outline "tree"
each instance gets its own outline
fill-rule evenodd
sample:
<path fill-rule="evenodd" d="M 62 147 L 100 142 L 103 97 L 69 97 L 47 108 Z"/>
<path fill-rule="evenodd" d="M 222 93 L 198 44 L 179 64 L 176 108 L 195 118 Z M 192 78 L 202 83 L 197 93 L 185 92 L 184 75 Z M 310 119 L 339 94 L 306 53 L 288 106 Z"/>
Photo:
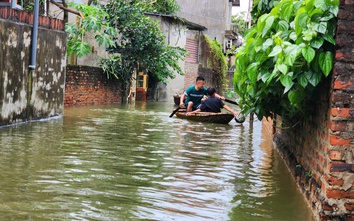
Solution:
<path fill-rule="evenodd" d="M 152 1 L 147 1 L 147 7 L 148 5 L 147 11 L 152 12 L 154 12 L 162 14 L 175 14 L 178 10 L 179 12 L 180 8 L 176 1 L 177 0 L 156 0 Z"/>
<path fill-rule="evenodd" d="M 254 0 L 253 2 L 253 6 L 251 10 L 251 14 L 253 22 L 256 23 L 259 17 L 264 14 L 268 13 L 278 4 L 280 0 Z"/>
<path fill-rule="evenodd" d="M 153 2 L 133 0 L 121 1 L 117 1 L 111 0 L 105 7 L 106 12 L 109 16 L 105 19 L 116 31 L 120 35 L 111 35 L 111 39 L 115 42 L 115 46 L 109 47 L 108 51 L 114 54 L 110 58 L 102 60 L 102 67 L 106 73 L 121 80 L 122 101 L 125 102 L 130 85 L 130 81 L 134 69 L 148 71 L 150 76 L 160 81 L 164 82 L 169 78 L 175 78 L 174 71 L 180 74 L 184 74 L 178 64 L 178 60 L 184 59 L 187 52 L 184 48 L 168 46 L 165 43 L 165 37 L 159 27 L 159 23 L 146 16 L 145 12 L 154 9 L 153 5 L 157 6 L 156 11 L 161 10 L 162 1 L 153 1 Z M 167 12 L 171 13 L 173 12 L 168 10 L 166 11 L 157 11 L 163 13 Z M 172 0 L 166 2 L 174 3 Z"/>
<path fill-rule="evenodd" d="M 244 36 L 245 32 L 247 28 L 247 21 L 245 19 L 245 12 L 241 12 L 240 14 L 234 15 L 232 17 L 232 23 L 237 25 L 238 34 L 242 36 Z"/>
<path fill-rule="evenodd" d="M 81 16 L 76 23 L 72 24 L 66 24 L 65 28 L 68 35 L 67 40 L 67 56 L 74 54 L 80 57 L 88 55 L 91 51 L 91 44 L 83 37 L 89 32 L 93 32 L 95 35 L 95 39 L 100 45 L 104 45 L 106 47 L 114 47 L 115 43 L 110 36 L 117 35 L 116 30 L 110 26 L 106 19 L 108 16 L 106 12 L 102 8 L 95 6 L 90 6 L 85 4 L 81 4 L 69 3 L 69 6 L 73 7 L 78 11 Z"/>
<path fill-rule="evenodd" d="M 165 37 L 159 27 L 159 23 L 154 21 L 145 15 L 146 12 L 152 12 L 164 14 L 174 14 L 179 8 L 175 0 L 147 0 L 143 1 L 131 0 L 110 1 L 106 6 L 96 6 L 98 0 L 92 0 L 92 5 L 69 3 L 83 16 L 74 24 L 66 25 L 66 31 L 68 34 L 68 41 L 67 45 L 68 55 L 74 54 L 80 57 L 88 55 L 91 51 L 91 44 L 84 38 L 87 32 L 94 32 L 96 41 L 101 45 L 104 45 L 111 54 L 110 57 L 101 61 L 101 65 L 105 73 L 110 77 L 114 77 L 120 79 L 120 86 L 122 97 L 122 102 L 125 102 L 130 86 L 133 70 L 136 69 L 148 71 L 150 77 L 162 82 L 166 82 L 168 78 L 175 78 L 175 71 L 183 76 L 183 72 L 179 66 L 178 61 L 183 59 L 187 52 L 184 48 L 169 46 L 165 44 Z"/>

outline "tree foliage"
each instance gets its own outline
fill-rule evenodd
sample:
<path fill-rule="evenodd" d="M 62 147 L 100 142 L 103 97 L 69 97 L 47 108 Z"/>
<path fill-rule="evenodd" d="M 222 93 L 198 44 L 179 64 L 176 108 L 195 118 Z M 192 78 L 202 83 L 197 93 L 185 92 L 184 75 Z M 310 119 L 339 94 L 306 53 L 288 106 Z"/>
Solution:
<path fill-rule="evenodd" d="M 245 32 L 247 29 L 247 21 L 245 19 L 245 12 L 242 12 L 242 13 L 235 15 L 232 16 L 232 23 L 237 25 L 238 34 L 242 36 L 244 36 Z"/>
<path fill-rule="evenodd" d="M 180 8 L 176 1 L 177 0 L 155 0 L 153 1 L 147 1 L 147 7 L 148 5 L 147 11 L 162 14 L 170 14 L 174 15 L 176 12 L 180 10 Z"/>
<path fill-rule="evenodd" d="M 110 36 L 117 35 L 116 30 L 110 26 L 106 19 L 108 14 L 101 8 L 97 6 L 89 6 L 85 4 L 76 4 L 72 2 L 68 5 L 73 7 L 78 11 L 82 13 L 83 17 L 79 17 L 75 24 L 67 24 L 65 28 L 66 28 L 67 38 L 67 56 L 74 54 L 80 57 L 88 55 L 91 51 L 91 45 L 89 41 L 85 39 L 86 33 L 90 32 L 94 33 L 95 39 L 99 45 L 103 45 L 106 47 L 114 47 L 115 43 Z"/>
<path fill-rule="evenodd" d="M 164 33 L 160 30 L 160 25 L 158 21 L 154 21 L 149 17 L 144 14 L 152 8 L 151 2 L 147 2 L 134 0 L 128 1 L 112 1 L 104 7 L 108 15 L 107 20 L 119 35 L 112 35 L 111 38 L 115 43 L 114 47 L 110 47 L 109 51 L 115 54 L 115 56 L 107 59 L 120 59 L 120 65 L 116 65 L 114 72 L 108 72 L 118 78 L 125 78 L 131 75 L 134 68 L 150 72 L 149 75 L 158 80 L 164 82 L 169 78 L 175 78 L 175 71 L 180 74 L 184 74 L 177 61 L 182 60 L 187 53 L 186 49 L 166 45 Z M 102 63 L 103 67 L 111 61 L 103 60 Z M 159 4 L 157 9 L 162 10 Z"/>
<path fill-rule="evenodd" d="M 239 104 L 245 114 L 255 113 L 260 119 L 273 113 L 291 117 L 307 114 L 315 89 L 324 77 L 328 76 L 333 66 L 333 54 L 335 42 L 334 37 L 337 25 L 336 18 L 339 6 L 338 0 L 281 0 L 269 13 L 261 15 L 254 26 L 246 33 L 244 44 L 236 55 L 236 69 L 234 79 L 235 90 L 240 96 Z"/>
<path fill-rule="evenodd" d="M 251 10 L 251 14 L 253 22 L 257 22 L 257 20 L 261 15 L 269 13 L 279 2 L 281 0 L 254 0 L 253 2 L 253 6 Z"/>
<path fill-rule="evenodd" d="M 216 89 L 222 93 L 222 88 L 226 88 L 227 84 L 226 74 L 227 68 L 227 64 L 226 57 L 223 52 L 223 48 L 222 44 L 215 39 L 216 38 L 210 39 L 208 35 L 205 34 L 201 36 L 202 60 L 203 60 L 207 61 L 206 66 L 207 64 L 207 68 L 212 70 L 213 74 L 213 81 L 212 83 Z"/>
<path fill-rule="evenodd" d="M 106 6 L 100 6 L 70 3 L 72 6 L 83 14 L 83 19 L 81 19 L 75 24 L 67 25 L 66 30 L 68 34 L 68 55 L 75 54 L 81 57 L 87 55 L 91 52 L 91 44 L 83 38 L 89 32 L 94 32 L 96 41 L 101 45 L 104 45 L 108 51 L 112 54 L 109 58 L 102 59 L 101 65 L 106 74 L 110 77 L 118 78 L 121 80 L 122 100 L 125 101 L 125 97 L 131 81 L 132 74 L 134 69 L 148 71 L 149 75 L 158 80 L 164 82 L 169 78 L 175 78 L 175 71 L 179 74 L 183 74 L 178 62 L 183 59 L 187 52 L 185 49 L 166 45 L 164 35 L 160 28 L 160 24 L 149 17 L 144 13 L 148 12 L 152 12 L 164 14 L 174 14 L 179 8 L 175 0 L 121 0 L 119 1 L 111 0 Z"/>

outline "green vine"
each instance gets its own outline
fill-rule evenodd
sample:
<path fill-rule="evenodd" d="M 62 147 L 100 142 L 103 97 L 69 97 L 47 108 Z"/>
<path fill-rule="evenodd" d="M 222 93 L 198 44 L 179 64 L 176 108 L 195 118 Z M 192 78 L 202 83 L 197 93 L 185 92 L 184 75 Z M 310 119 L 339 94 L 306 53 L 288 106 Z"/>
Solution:
<path fill-rule="evenodd" d="M 263 116 L 270 116 L 274 113 L 292 118 L 296 116 L 304 116 L 310 109 L 316 93 L 316 88 L 323 79 L 328 76 L 333 67 L 333 55 L 335 42 L 334 38 L 337 25 L 336 17 L 339 9 L 339 0 L 282 0 L 267 14 L 261 15 L 253 26 L 246 32 L 245 43 L 236 55 L 236 69 L 234 79 L 235 91 L 240 97 L 239 104 L 244 114 L 255 113 L 260 120 Z"/>
<path fill-rule="evenodd" d="M 203 40 L 205 47 L 203 51 L 205 51 L 204 58 L 206 58 L 207 62 L 207 66 L 212 69 L 214 75 L 213 77 L 218 80 L 218 84 L 225 88 L 226 84 L 227 84 L 226 79 L 227 64 L 225 55 L 223 53 L 223 49 L 222 44 L 215 39 L 211 40 L 207 35 L 203 35 Z"/>

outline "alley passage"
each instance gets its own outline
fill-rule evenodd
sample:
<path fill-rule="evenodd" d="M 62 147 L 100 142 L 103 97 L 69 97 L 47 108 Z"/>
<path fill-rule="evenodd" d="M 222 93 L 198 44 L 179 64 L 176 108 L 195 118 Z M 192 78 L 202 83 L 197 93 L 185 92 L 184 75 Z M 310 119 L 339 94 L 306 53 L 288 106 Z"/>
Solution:
<path fill-rule="evenodd" d="M 207 124 L 191 122 L 173 117 L 169 119 L 173 106 L 165 103 L 153 103 L 119 106 L 110 106 L 66 108 L 64 117 L 10 127 L 0 128 L 0 220 L 95 220 L 106 221 L 119 220 L 202 221 L 217 220 L 221 221 L 236 220 L 308 221 L 312 220 L 311 214 L 278 154 L 272 147 L 270 139 L 262 131 L 261 122 L 256 121 L 252 126 L 246 121 L 242 126 L 233 121 L 228 125 Z"/>

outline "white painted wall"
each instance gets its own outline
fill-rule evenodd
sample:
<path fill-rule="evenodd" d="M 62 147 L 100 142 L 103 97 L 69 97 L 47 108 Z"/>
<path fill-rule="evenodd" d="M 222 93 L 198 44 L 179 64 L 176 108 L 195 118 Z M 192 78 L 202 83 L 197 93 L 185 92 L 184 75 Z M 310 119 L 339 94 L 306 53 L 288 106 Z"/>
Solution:
<path fill-rule="evenodd" d="M 155 19 L 159 19 L 161 27 L 161 29 L 166 37 L 166 44 L 173 46 L 178 46 L 185 49 L 186 41 L 187 31 L 186 26 L 166 21 L 168 19 L 161 17 L 155 17 Z M 173 102 L 173 94 L 182 93 L 184 89 L 184 77 L 175 72 L 175 79 L 169 79 L 167 84 L 159 83 L 158 86 L 158 101 L 164 101 Z M 186 69 L 185 68 L 185 62 L 180 60 L 179 64 L 182 70 Z"/>

